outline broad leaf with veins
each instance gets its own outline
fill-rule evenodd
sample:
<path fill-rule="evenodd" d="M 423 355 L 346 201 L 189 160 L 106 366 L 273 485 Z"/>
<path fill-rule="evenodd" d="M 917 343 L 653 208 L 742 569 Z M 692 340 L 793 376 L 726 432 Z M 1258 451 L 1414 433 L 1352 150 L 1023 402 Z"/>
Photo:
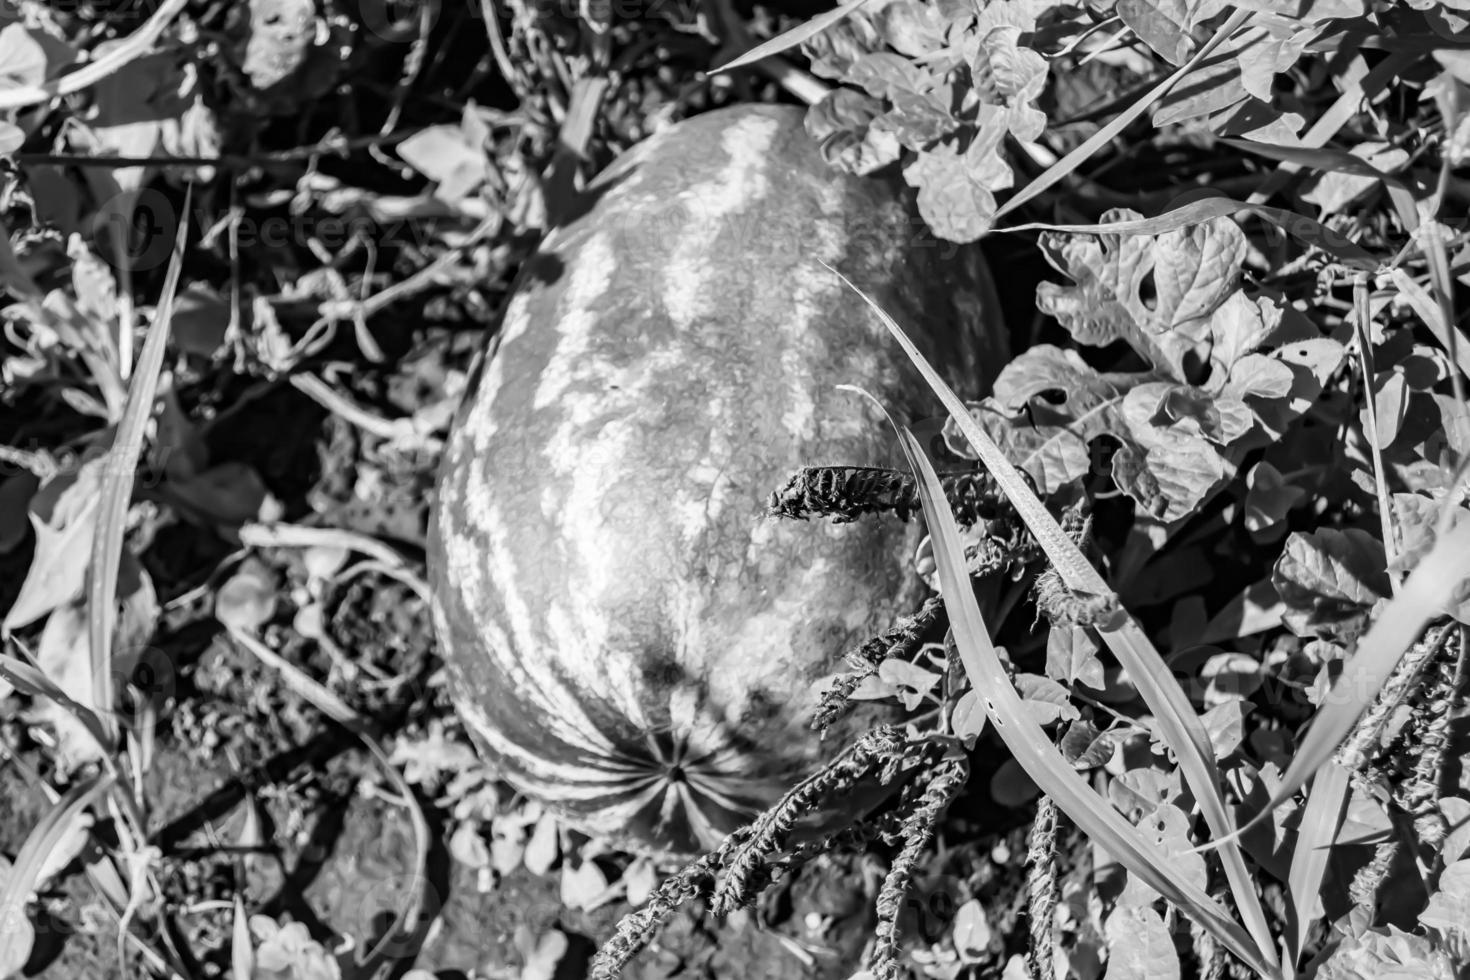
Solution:
<path fill-rule="evenodd" d="M 1076 352 L 1043 343 L 1019 355 L 1002 371 L 989 398 L 970 408 L 1009 456 L 1048 494 L 1087 475 L 1106 458 L 1102 436 L 1113 445 L 1110 470 L 1113 481 L 1139 505 L 1140 515 L 1168 526 L 1191 514 L 1232 477 L 1245 451 L 1270 443 L 1311 404 L 1343 356 L 1340 343 L 1308 334 L 1271 299 L 1248 297 L 1237 284 L 1246 241 L 1235 223 L 1223 218 L 1161 235 L 1043 236 L 1048 259 L 1072 284 L 1042 283 L 1037 306 L 1056 317 L 1078 343 L 1098 348 L 1125 342 L 1147 365 L 1133 372 L 1099 372 Z M 951 449 L 968 458 L 970 450 L 951 422 L 945 432 Z M 1121 210 L 1105 215 L 1108 220 L 1133 220 L 1135 213 Z"/>

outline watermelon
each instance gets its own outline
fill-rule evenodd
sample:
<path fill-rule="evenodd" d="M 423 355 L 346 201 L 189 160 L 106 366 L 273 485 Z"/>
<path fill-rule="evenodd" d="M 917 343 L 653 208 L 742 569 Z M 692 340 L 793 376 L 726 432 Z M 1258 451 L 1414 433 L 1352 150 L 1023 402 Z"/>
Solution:
<path fill-rule="evenodd" d="M 433 612 L 458 712 L 504 778 L 588 833 L 627 847 L 673 856 L 709 849 L 843 746 L 809 730 L 816 681 L 840 668 L 840 654 L 916 604 L 923 588 L 912 569 L 919 530 L 892 520 L 830 527 L 765 516 L 767 495 L 801 464 L 894 464 L 899 458 L 891 431 L 872 405 L 837 385 L 859 384 L 901 417 L 935 411 L 924 384 L 869 309 L 824 263 L 842 272 L 894 316 L 962 392 L 975 396 L 1005 361 L 1006 346 L 990 281 L 978 252 L 937 242 L 925 232 L 907 191 L 894 180 L 852 177 L 827 167 L 804 130 L 801 108 L 750 105 L 713 111 L 676 124 L 626 152 L 588 187 L 581 204 L 523 267 L 490 351 L 478 364 L 446 444 L 429 537 Z"/>

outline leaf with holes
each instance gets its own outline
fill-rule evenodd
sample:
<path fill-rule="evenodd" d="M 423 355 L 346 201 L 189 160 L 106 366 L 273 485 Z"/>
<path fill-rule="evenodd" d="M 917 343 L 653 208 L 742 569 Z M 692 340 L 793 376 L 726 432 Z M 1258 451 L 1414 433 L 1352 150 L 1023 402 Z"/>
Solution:
<path fill-rule="evenodd" d="M 1198 510 L 1232 475 L 1245 452 L 1279 437 L 1312 403 L 1341 359 L 1341 345 L 1316 336 L 1316 329 L 1270 299 L 1249 297 L 1237 286 L 1245 239 L 1232 220 L 1220 218 L 1151 237 L 1143 234 L 1044 236 L 1048 258 L 1074 284 L 1043 283 L 1038 289 L 1038 308 L 1055 316 L 1079 343 L 1093 347 L 1124 341 L 1150 365 L 1145 371 L 1098 372 L 1076 352 L 1041 343 L 1011 360 L 994 383 L 992 396 L 970 409 L 1014 463 L 1032 476 L 1042 493 L 1052 493 L 1109 462 L 1113 481 L 1156 521 L 1169 525 Z M 944 429 L 948 446 L 964 457 L 974 454 L 952 421 Z M 1132 212 L 1114 211 L 1103 224 L 1133 221 Z"/>
<path fill-rule="evenodd" d="M 1202 888 L 1207 885 L 1208 873 L 1203 854 L 1193 852 L 1196 843 L 1190 837 L 1191 817 L 1181 809 L 1169 803 L 1162 803 L 1138 822 L 1139 830 L 1170 857 L 1173 872 L 1178 877 Z M 1142 907 L 1151 905 L 1159 897 L 1156 891 L 1136 877 L 1131 876 L 1118 900 L 1120 906 Z"/>

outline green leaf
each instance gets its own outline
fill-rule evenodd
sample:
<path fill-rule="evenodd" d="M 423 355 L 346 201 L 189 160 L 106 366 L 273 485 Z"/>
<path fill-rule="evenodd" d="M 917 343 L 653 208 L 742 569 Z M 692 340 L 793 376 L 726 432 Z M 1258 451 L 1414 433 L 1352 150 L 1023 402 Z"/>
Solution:
<path fill-rule="evenodd" d="M 1273 532 L 1284 530 L 1283 524 L 1290 510 L 1306 496 L 1306 489 L 1285 482 L 1277 469 L 1264 460 L 1255 465 L 1247 476 L 1247 491 L 1244 504 L 1243 521 L 1245 527 L 1254 536 L 1263 538 L 1273 536 Z"/>
<path fill-rule="evenodd" d="M 1007 200 L 994 215 L 997 219 L 1013 211 L 1065 178 L 1102 147 L 1108 144 L 1151 106 L 1166 95 L 1187 76 L 1196 65 L 1214 53 L 1250 16 L 1247 10 L 1235 10 L 1220 26 L 1210 40 L 1193 55 L 1190 61 L 1159 83 L 1085 141 Z"/>
<path fill-rule="evenodd" d="M 0 30 L 0 88 L 20 87 L 27 88 L 37 86 L 47 79 L 53 77 L 75 60 L 75 51 L 66 43 L 40 29 L 28 27 L 20 23 L 10 23 Z"/>
<path fill-rule="evenodd" d="M 106 455 L 93 455 L 73 471 L 64 471 L 46 481 L 30 502 L 30 520 L 35 533 L 34 553 L 24 581 L 0 628 L 5 633 L 29 625 L 59 607 L 80 597 L 85 587 L 87 566 L 96 530 L 95 519 L 104 470 L 109 465 Z"/>
<path fill-rule="evenodd" d="M 1336 763 L 1328 762 L 1315 777 L 1299 827 L 1288 879 L 1289 904 L 1288 909 L 1289 929 L 1287 935 L 1288 962 L 1295 963 L 1300 959 L 1308 933 L 1320 914 L 1320 896 L 1322 883 L 1349 791 L 1349 773 Z"/>
<path fill-rule="evenodd" d="M 1139 831 L 1165 853 L 1169 855 L 1174 874 L 1203 890 L 1207 885 L 1209 876 L 1203 855 L 1195 852 L 1190 833 L 1192 819 L 1182 808 L 1170 803 L 1161 803 L 1137 821 Z M 1149 907 L 1159 897 L 1156 891 L 1132 876 L 1117 901 L 1120 906 Z"/>
<path fill-rule="evenodd" d="M 1457 972 L 1455 965 L 1443 951 L 1435 948 L 1430 940 L 1404 932 L 1391 925 L 1382 929 L 1371 929 L 1359 935 L 1349 935 L 1320 963 L 1313 980 L 1454 980 Z"/>
<path fill-rule="evenodd" d="M 809 109 L 805 117 L 805 128 L 817 143 L 822 157 L 829 164 L 851 173 L 865 175 L 893 163 L 899 157 L 901 150 L 899 139 L 891 129 L 877 124 L 886 110 L 879 100 L 847 88 L 837 88 L 819 103 Z"/>
<path fill-rule="evenodd" d="M 966 243 L 976 241 L 991 227 L 996 210 L 994 191 L 1010 186 L 1014 176 L 996 152 L 1005 132 L 993 126 L 989 133 L 973 140 L 963 154 L 949 141 L 942 143 L 920 155 L 903 170 L 905 181 L 918 190 L 917 204 L 924 220 L 937 235 L 951 242 Z"/>
<path fill-rule="evenodd" d="M 1182 383 L 1188 380 L 1183 360 L 1208 336 L 1198 327 L 1236 287 L 1246 246 L 1244 235 L 1231 220 L 1220 218 L 1190 228 L 1168 231 L 1151 240 L 1142 236 L 1105 234 L 1094 237 L 1043 235 L 1040 243 L 1050 264 L 1075 282 L 1071 287 L 1042 282 L 1038 289 L 1037 307 L 1058 319 L 1079 343 L 1100 347 L 1122 339 L 1164 375 Z M 1139 219 L 1137 212 L 1117 208 L 1104 214 L 1102 225 Z M 1143 289 L 1151 283 L 1152 301 L 1144 299 Z"/>
<path fill-rule="evenodd" d="M 398 144 L 395 151 L 405 162 L 435 183 L 434 197 L 451 204 L 457 204 L 476 191 L 489 175 L 489 163 L 485 148 L 459 124 L 441 124 L 420 129 Z"/>
<path fill-rule="evenodd" d="M 1120 734 L 1099 731 L 1096 726 L 1086 720 L 1077 720 L 1070 725 L 1058 745 L 1064 756 L 1081 772 L 1104 765 L 1113 756 L 1115 748 L 1122 739 Z"/>
<path fill-rule="evenodd" d="M 1470 522 L 1463 522 L 1442 536 L 1404 583 L 1396 597 L 1381 606 L 1378 617 L 1361 640 L 1302 739 L 1288 769 L 1262 811 L 1256 814 L 1242 832 L 1265 819 L 1324 766 L 1380 691 L 1408 649 L 1416 642 L 1427 624 L 1457 595 L 1470 572 Z"/>
<path fill-rule="evenodd" d="M 1282 209 L 1234 200 L 1211 193 L 1154 217 L 1099 224 L 1065 224 L 1031 223 L 995 229 L 1004 232 L 1036 230 L 1056 232 L 1102 234 L 1157 234 L 1176 230 L 1218 218 L 1246 213 L 1263 218 L 1306 245 L 1319 248 L 1350 268 L 1375 273 L 1384 265 L 1383 261 L 1336 231 L 1307 216 Z M 997 213 L 997 219 L 1009 210 L 1009 201 Z M 1407 291 L 1410 287 L 1405 287 L 1395 275 L 1395 284 Z M 1409 278 L 1409 283 L 1422 292 L 1422 287 Z"/>
<path fill-rule="evenodd" d="M 902 445 L 919 479 L 921 500 L 934 544 L 942 594 L 951 617 L 953 639 L 972 686 L 981 693 L 990 720 L 1020 766 L 1085 833 L 1116 857 L 1127 869 L 1191 915 L 1226 946 L 1266 977 L 1279 976 L 1276 968 L 1250 938 L 1198 885 L 1180 875 L 1164 853 L 1110 808 L 1099 805 L 1099 799 L 1034 722 L 1005 673 L 989 637 L 966 572 L 959 531 L 937 475 L 917 439 L 906 429 L 899 429 Z"/>
<path fill-rule="evenodd" d="M 1016 675 L 1014 683 L 1018 692 L 1031 713 L 1032 718 L 1038 725 L 1047 726 L 1059 720 L 1071 721 L 1081 716 L 1079 710 L 1072 704 L 1067 690 L 1052 679 L 1034 674 L 1021 673 Z"/>
<path fill-rule="evenodd" d="M 979 962 L 984 958 L 992 939 L 993 932 L 984 907 L 980 901 L 972 899 L 960 906 L 955 915 L 952 933 L 954 945 L 963 962 Z"/>
<path fill-rule="evenodd" d="M 1440 876 L 1437 890 L 1419 917 L 1420 925 L 1437 930 L 1446 938 L 1453 937 L 1460 943 L 1470 942 L 1470 860 L 1461 860 L 1446 867 Z"/>
<path fill-rule="evenodd" d="M 1054 627 L 1048 632 L 1046 672 L 1048 676 L 1068 686 L 1078 684 L 1097 690 L 1104 686 L 1104 668 L 1097 655 L 1098 648 L 1086 629 L 1078 627 L 1060 628 Z"/>
<path fill-rule="evenodd" d="M 1470 854 L 1470 801 L 1460 797 L 1446 797 L 1439 800 L 1440 813 L 1448 829 L 1441 856 L 1445 862 L 1454 862 Z"/>
<path fill-rule="evenodd" d="M 1234 754 L 1239 747 L 1244 737 L 1244 716 L 1249 706 L 1239 699 L 1233 699 L 1216 705 L 1204 713 L 1202 719 L 1217 759 L 1223 760 Z"/>
<path fill-rule="evenodd" d="M 1283 621 L 1300 636 L 1351 637 L 1363 626 L 1375 602 L 1391 594 L 1382 544 L 1370 533 L 1356 529 L 1340 530 L 1325 528 L 1306 534 L 1292 533 L 1272 572 L 1272 584 L 1287 608 Z"/>
<path fill-rule="evenodd" d="M 1127 616 L 1120 629 L 1100 631 L 1156 716 L 1158 725 L 1175 753 L 1213 833 L 1233 837 L 1234 819 L 1220 794 L 1221 780 L 1202 725 L 1175 678 L 1135 621 Z M 1068 587 L 1099 595 L 1112 594 L 1105 581 L 1053 517 L 995 443 L 968 413 L 964 404 L 900 328 L 873 300 L 834 270 L 870 306 L 921 373 L 1039 543 Z M 1278 975 L 1275 951 L 1260 900 L 1237 844 L 1232 839 L 1220 852 L 1233 895 L 1246 918 L 1248 933 L 1229 921 L 1229 927 L 1190 903 L 1193 914 L 1218 937 L 1265 975 Z M 944 510 L 936 517 L 930 505 L 925 505 L 941 579 L 965 572 L 963 546 L 937 477 L 933 477 Z M 964 632 L 979 635 L 973 642 L 988 645 L 973 594 L 966 588 L 962 607 L 967 617 Z M 1041 782 L 1041 772 L 1028 765 L 1027 770 L 1075 821 L 1081 822 L 1058 794 Z M 964 662 L 974 688 L 987 694 L 995 685 L 981 684 L 973 660 Z M 944 591 L 950 611 L 958 586 L 951 582 Z M 1246 936 L 1249 955 L 1240 954 L 1238 943 Z M 936 518 L 946 530 L 942 535 L 934 533 Z M 920 482 L 923 493 L 933 495 L 926 482 Z M 1054 763 L 1067 765 L 1058 752 Z M 1035 767 L 1053 764 L 1034 760 Z"/>
<path fill-rule="evenodd" d="M 1146 906 L 1117 907 L 1108 917 L 1105 928 L 1108 945 L 1107 968 L 1102 980 L 1179 980 L 1181 973 L 1179 958 L 1171 935 L 1163 920 L 1155 910 Z"/>
<path fill-rule="evenodd" d="M 987 721 L 984 707 L 975 691 L 971 689 L 965 691 L 957 701 L 951 715 L 951 726 L 955 737 L 961 741 L 967 750 L 972 749 L 979 735 L 983 733 Z"/>
<path fill-rule="evenodd" d="M 907 710 L 914 711 L 926 700 L 927 696 L 939 683 L 941 679 L 940 675 L 898 658 L 889 658 L 879 665 L 878 678 L 897 689 L 899 696 Z"/>
<path fill-rule="evenodd" d="M 1117 16 L 1147 45 L 1170 64 L 1179 65 L 1187 60 L 1196 46 L 1186 27 L 1189 20 L 1189 3 L 1185 0 L 1118 0 L 1116 7 Z"/>
<path fill-rule="evenodd" d="M 181 220 L 160 297 L 132 374 L 125 408 L 100 477 L 95 533 L 91 543 L 87 597 L 89 625 L 88 635 L 94 687 L 93 703 L 100 712 L 109 735 L 114 734 L 113 716 L 114 697 L 112 665 L 114 606 L 123 551 L 127 512 L 133 492 L 147 426 L 153 414 L 173 308 L 178 289 L 189 222 Z M 189 213 L 193 184 L 189 185 L 184 201 L 184 213 Z"/>

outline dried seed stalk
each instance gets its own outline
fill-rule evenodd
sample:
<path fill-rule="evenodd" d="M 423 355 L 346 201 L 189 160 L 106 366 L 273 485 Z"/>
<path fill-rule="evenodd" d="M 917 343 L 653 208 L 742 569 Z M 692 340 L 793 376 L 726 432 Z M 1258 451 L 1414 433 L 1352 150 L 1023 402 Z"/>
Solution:
<path fill-rule="evenodd" d="M 661 883 L 643 907 L 623 917 L 616 926 L 613 937 L 600 948 L 590 965 L 589 980 L 615 980 L 629 961 L 648 945 L 660 927 L 684 904 L 707 897 L 713 890 L 716 872 L 727 856 L 749 833 L 748 827 L 732 833 L 716 851 L 695 860 Z"/>
<path fill-rule="evenodd" d="M 725 876 L 714 896 L 711 912 L 722 917 L 740 906 L 761 884 L 762 869 L 769 856 L 781 850 L 795 825 L 801 818 L 853 789 L 860 780 L 877 771 L 882 782 L 891 782 L 904 758 L 905 738 L 901 730 L 893 726 L 885 726 L 868 731 L 831 763 L 786 793 L 784 797 L 752 823 L 749 836 L 730 856 Z"/>
<path fill-rule="evenodd" d="M 771 515 L 801 520 L 814 517 L 831 519 L 835 523 L 848 523 L 866 515 L 891 513 L 906 523 L 921 510 L 915 481 L 907 474 L 894 469 L 854 466 L 820 466 L 801 468 L 769 499 L 768 510 Z M 940 478 L 949 502 L 962 526 L 972 525 L 979 520 L 989 520 L 1010 511 L 1010 506 L 987 471 L 978 470 L 970 473 L 953 474 Z"/>
<path fill-rule="evenodd" d="M 1035 980 L 1055 980 L 1054 934 L 1055 916 L 1060 894 L 1056 864 L 1056 839 L 1058 812 L 1055 802 L 1043 794 L 1040 798 L 1036 816 L 1028 838 L 1027 869 L 1029 944 L 1027 955 L 1031 976 Z"/>
<path fill-rule="evenodd" d="M 831 688 L 824 692 L 810 726 L 815 730 L 824 732 L 853 707 L 849 697 L 866 678 L 875 674 L 883 661 L 891 657 L 910 659 L 915 655 L 927 636 L 947 621 L 942 599 L 934 597 L 926 601 L 917 613 L 900 619 L 889 629 L 873 637 L 843 656 L 851 669 L 838 677 Z"/>
<path fill-rule="evenodd" d="M 953 756 L 943 760 L 932 770 L 916 803 L 903 822 L 901 830 L 902 845 L 881 888 L 877 903 L 876 941 L 867 967 L 876 980 L 899 980 L 898 937 L 899 919 L 915 869 L 944 812 L 963 787 L 969 775 L 968 763 L 963 757 Z"/>

